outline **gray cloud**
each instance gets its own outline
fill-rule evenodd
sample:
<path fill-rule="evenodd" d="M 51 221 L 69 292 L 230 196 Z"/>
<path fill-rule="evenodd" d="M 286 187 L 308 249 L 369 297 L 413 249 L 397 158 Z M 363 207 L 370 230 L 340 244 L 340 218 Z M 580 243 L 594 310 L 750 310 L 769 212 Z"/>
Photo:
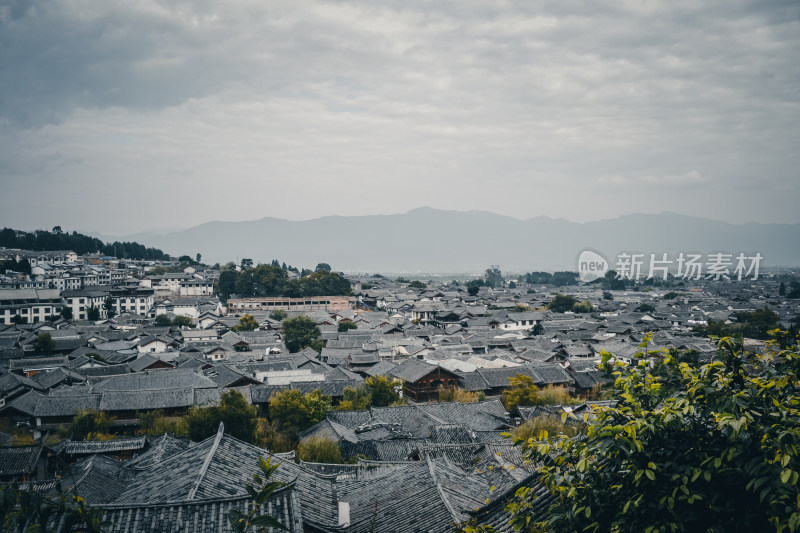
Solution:
<path fill-rule="evenodd" d="M 603 218 L 630 212 L 670 210 L 740 222 L 748 220 L 798 222 L 797 154 L 800 9 L 796 2 L 726 2 L 680 5 L 673 2 L 429 3 L 401 2 L 240 2 L 223 6 L 216 2 L 63 2 L 10 2 L 0 7 L 0 168 L 5 192 L 0 200 L 4 225 L 58 224 L 125 232 L 147 227 L 189 225 L 212 219 L 243 219 L 276 216 L 297 219 L 329 214 L 396 212 L 423 205 L 455 209 L 486 209 L 523 218 L 543 214 L 581 220 Z M 72 198 L 94 204 L 84 215 L 63 202 Z M 47 213 L 31 213 L 30 189 L 48 208 Z M 176 212 L 176 197 L 190 202 Z"/>

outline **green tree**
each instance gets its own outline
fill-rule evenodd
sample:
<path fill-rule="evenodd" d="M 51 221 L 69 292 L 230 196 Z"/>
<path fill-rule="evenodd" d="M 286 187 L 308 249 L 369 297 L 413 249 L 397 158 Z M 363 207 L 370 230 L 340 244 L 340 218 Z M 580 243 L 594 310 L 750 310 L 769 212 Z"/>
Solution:
<path fill-rule="evenodd" d="M 284 310 L 280 309 L 273 309 L 269 314 L 269 318 L 270 318 L 277 321 L 281 321 L 287 318 L 288 317 L 288 313 Z"/>
<path fill-rule="evenodd" d="M 36 341 L 34 343 L 35 350 L 49 354 L 53 352 L 55 348 L 55 343 L 51 337 L 50 333 L 45 332 L 37 335 Z"/>
<path fill-rule="evenodd" d="M 93 305 L 92 305 L 87 308 L 87 320 L 94 321 L 96 321 L 100 319 L 100 309 Z"/>
<path fill-rule="evenodd" d="M 199 264 L 201 263 L 201 259 L 202 257 L 200 253 L 198 252 L 196 255 L 196 263 Z"/>
<path fill-rule="evenodd" d="M 278 266 L 262 264 L 256 267 L 242 271 L 236 278 L 235 285 L 235 292 L 241 296 L 275 296 L 284 295 L 288 278 L 287 272 Z"/>
<path fill-rule="evenodd" d="M 559 286 L 578 285 L 578 276 L 577 272 L 563 271 L 555 271 L 552 277 L 551 282 L 554 286 L 561 287 Z"/>
<path fill-rule="evenodd" d="M 23 317 L 19 314 L 17 314 L 13 316 L 10 320 L 12 324 L 23 324 L 27 323 L 27 318 Z"/>
<path fill-rule="evenodd" d="M 609 290 L 624 290 L 626 287 L 626 280 L 619 278 L 617 272 L 613 270 L 609 270 L 603 277 L 596 280 L 592 283 L 597 283 L 601 284 L 604 289 Z"/>
<path fill-rule="evenodd" d="M 236 288 L 237 272 L 233 269 L 227 269 L 227 268 L 220 273 L 219 280 L 217 284 L 217 292 L 222 300 L 225 301 L 235 292 Z"/>
<path fill-rule="evenodd" d="M 302 392 L 296 389 L 276 391 L 271 397 L 269 403 L 269 411 L 270 419 L 278 425 L 280 429 L 303 428 L 308 427 L 308 414 L 304 404 Z"/>
<path fill-rule="evenodd" d="M 297 455 L 302 461 L 314 463 L 340 464 L 344 463 L 340 448 L 337 442 L 332 439 L 317 435 L 301 440 L 297 449 Z"/>
<path fill-rule="evenodd" d="M 270 481 L 275 471 L 279 467 L 280 463 L 272 465 L 270 456 L 265 460 L 259 456 L 259 468 L 261 472 L 253 474 L 253 480 L 257 485 L 246 484 L 245 489 L 253 501 L 247 514 L 235 509 L 228 510 L 227 516 L 232 529 L 238 533 L 249 533 L 254 526 L 264 533 L 270 528 L 289 531 L 288 527 L 269 514 L 258 514 L 264 506 L 275 493 L 286 485 L 282 482 Z"/>
<path fill-rule="evenodd" d="M 613 300 L 614 298 L 612 293 L 607 291 L 604 291 L 602 295 L 602 298 L 605 300 Z"/>
<path fill-rule="evenodd" d="M 311 392 L 304 395 L 298 389 L 285 389 L 273 394 L 269 402 L 269 415 L 272 421 L 278 424 L 280 429 L 299 432 L 324 419 L 327 412 L 331 407 L 331 398 L 317 390 Z"/>
<path fill-rule="evenodd" d="M 786 294 L 786 287 L 784 282 L 782 282 L 779 284 L 779 288 L 778 292 L 779 296 L 785 296 Z"/>
<path fill-rule="evenodd" d="M 192 407 L 186 417 L 186 422 L 189 438 L 194 441 L 200 441 L 213 435 L 218 431 L 220 421 L 224 424 L 225 432 L 239 439 L 250 443 L 254 442 L 257 425 L 258 409 L 254 406 L 250 405 L 241 393 L 230 388 L 222 393 L 219 405 L 208 407 Z"/>
<path fill-rule="evenodd" d="M 329 272 L 332 270 L 330 265 L 327 263 L 318 263 L 315 269 L 315 273 L 316 272 L 324 271 Z"/>
<path fill-rule="evenodd" d="M 493 288 L 502 287 L 504 280 L 501 271 L 499 267 L 494 265 L 487 269 L 486 270 L 486 281 L 487 285 Z"/>
<path fill-rule="evenodd" d="M 330 396 L 323 394 L 317 389 L 304 395 L 304 400 L 310 423 L 313 425 L 325 419 L 328 411 L 330 411 L 332 407 L 332 400 Z"/>
<path fill-rule="evenodd" d="M 416 280 L 413 281 L 409 283 L 409 287 L 417 289 L 424 290 L 428 287 L 427 286 L 426 284 L 420 281 Z"/>
<path fill-rule="evenodd" d="M 60 312 L 60 316 L 66 320 L 72 320 L 73 318 L 73 312 L 71 307 L 66 306 L 62 308 Z"/>
<path fill-rule="evenodd" d="M 357 329 L 358 326 L 351 320 L 347 319 L 343 319 L 338 323 L 338 327 L 337 329 L 339 333 L 345 332 L 352 329 Z"/>
<path fill-rule="evenodd" d="M 502 392 L 501 401 L 507 411 L 511 412 L 519 406 L 533 406 L 541 404 L 541 400 L 538 393 L 538 388 L 535 384 L 533 378 L 527 375 L 522 374 L 518 374 L 514 377 L 508 378 L 511 387 Z"/>
<path fill-rule="evenodd" d="M 113 299 L 111 297 L 107 297 L 103 304 L 103 309 L 105 309 L 107 318 L 109 319 L 113 318 L 116 314 L 116 312 Z"/>
<path fill-rule="evenodd" d="M 698 531 L 708 532 L 795 531 L 800 523 L 800 503 L 798 499 L 800 468 L 800 347 L 796 342 L 791 349 L 750 356 L 742 354 L 741 346 L 731 338 L 721 338 L 714 361 L 699 367 L 677 361 L 669 351 L 664 352 L 662 375 L 654 375 L 645 364 L 626 366 L 619 362 L 615 367 L 614 395 L 619 404 L 599 410 L 581 441 L 543 433 L 522 444 L 524 457 L 546 464 L 540 470 L 542 483 L 557 497 L 544 515 L 534 509 L 536 495 L 530 487 L 522 487 L 509 507 L 517 527 L 535 527 L 554 532 L 593 531 L 635 532 Z M 639 358 L 653 354 L 644 349 Z M 603 354 L 606 365 L 611 354 Z"/>
<path fill-rule="evenodd" d="M 154 322 L 156 326 L 161 327 L 167 327 L 171 325 L 172 323 L 171 319 L 165 314 L 161 314 L 157 315 Z"/>
<path fill-rule="evenodd" d="M 232 328 L 235 331 L 252 331 L 258 329 L 258 323 L 253 316 L 249 314 L 245 314 L 245 315 L 241 317 L 238 324 Z"/>
<path fill-rule="evenodd" d="M 529 335 L 533 337 L 534 336 L 542 335 L 544 332 L 544 328 L 541 322 L 537 321 L 533 328 L 529 331 Z"/>
<path fill-rule="evenodd" d="M 656 311 L 656 309 L 653 305 L 646 303 L 644 303 L 639 305 L 636 309 L 636 311 L 646 313 L 652 313 Z"/>
<path fill-rule="evenodd" d="M 469 296 L 476 297 L 479 292 L 480 288 L 478 286 L 470 285 L 467 290 L 469 295 Z"/>
<path fill-rule="evenodd" d="M 364 383 L 356 387 L 347 386 L 344 390 L 342 399 L 337 406 L 336 410 L 344 411 L 359 410 L 367 410 L 372 404 L 372 398 L 371 391 Z"/>
<path fill-rule="evenodd" d="M 245 270 L 250 269 L 253 267 L 253 260 L 249 258 L 242 258 L 240 266 L 241 270 Z"/>
<path fill-rule="evenodd" d="M 188 316 L 184 315 L 177 315 L 171 322 L 172 325 L 181 328 L 194 328 L 194 323 L 192 318 Z"/>
<path fill-rule="evenodd" d="M 283 339 L 290 353 L 296 353 L 308 347 L 316 348 L 321 340 L 321 333 L 315 322 L 307 316 L 298 316 L 283 321 L 282 326 Z"/>
<path fill-rule="evenodd" d="M 380 407 L 388 406 L 400 400 L 400 396 L 399 392 L 402 391 L 403 384 L 402 380 L 393 378 L 385 375 L 371 376 L 365 379 L 365 384 L 370 392 L 373 406 Z"/>
<path fill-rule="evenodd" d="M 585 300 L 577 303 L 572 308 L 573 312 L 578 313 L 590 313 L 594 311 L 594 307 L 589 300 Z"/>
<path fill-rule="evenodd" d="M 800 281 L 794 280 L 789 283 L 789 287 L 786 296 L 787 298 L 796 299 L 800 298 Z"/>
<path fill-rule="evenodd" d="M 569 311 L 572 311 L 577 301 L 573 296 L 558 293 L 551 302 L 547 304 L 547 308 L 553 312 L 562 313 Z"/>

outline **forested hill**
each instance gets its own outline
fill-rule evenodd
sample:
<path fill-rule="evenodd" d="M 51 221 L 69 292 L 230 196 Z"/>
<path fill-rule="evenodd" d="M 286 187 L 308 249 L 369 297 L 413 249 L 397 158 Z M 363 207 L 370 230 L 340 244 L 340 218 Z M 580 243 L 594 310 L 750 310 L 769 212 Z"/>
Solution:
<path fill-rule="evenodd" d="M 119 242 L 105 243 L 97 238 L 74 232 L 70 233 L 61 231 L 57 226 L 53 231 L 37 230 L 33 232 L 28 232 L 5 228 L 0 233 L 0 247 L 40 251 L 71 250 L 79 254 L 83 254 L 99 252 L 104 255 L 140 260 L 167 260 L 171 257 L 159 249 L 146 246 L 137 242 Z"/>

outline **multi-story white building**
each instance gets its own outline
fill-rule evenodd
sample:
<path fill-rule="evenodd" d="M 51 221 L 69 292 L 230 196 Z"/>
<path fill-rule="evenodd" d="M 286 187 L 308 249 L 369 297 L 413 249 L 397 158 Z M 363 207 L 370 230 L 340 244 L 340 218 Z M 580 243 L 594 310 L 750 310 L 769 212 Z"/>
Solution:
<path fill-rule="evenodd" d="M 149 313 L 154 304 L 154 290 L 137 286 L 122 286 L 111 289 L 110 294 L 113 303 L 113 307 L 117 314 L 128 312 L 141 315 L 145 315 Z"/>
<path fill-rule="evenodd" d="M 181 281 L 179 285 L 179 292 L 180 296 L 212 296 L 214 293 L 214 284 L 213 280 L 207 280 L 195 278 Z"/>
<path fill-rule="evenodd" d="M 55 289 L 0 289 L 0 323 L 7 325 L 12 324 L 12 319 L 16 316 L 22 317 L 24 323 L 34 323 L 46 320 L 49 317 L 60 314 L 62 306 L 60 291 Z"/>
<path fill-rule="evenodd" d="M 107 312 L 104 306 L 106 300 L 110 295 L 108 290 L 104 290 L 100 288 L 89 289 L 67 290 L 61 293 L 64 306 L 72 308 L 73 320 L 88 320 L 88 310 L 93 307 L 99 310 L 99 316 L 102 320 L 107 317 Z"/>

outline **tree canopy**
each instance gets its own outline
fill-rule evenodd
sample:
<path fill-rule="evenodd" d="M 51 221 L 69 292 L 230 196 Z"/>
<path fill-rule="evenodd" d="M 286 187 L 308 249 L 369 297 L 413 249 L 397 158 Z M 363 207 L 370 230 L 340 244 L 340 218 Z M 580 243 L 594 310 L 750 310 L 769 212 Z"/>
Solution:
<path fill-rule="evenodd" d="M 561 313 L 574 310 L 572 309 L 578 302 L 573 296 L 569 295 L 561 294 L 557 294 L 550 303 L 547 304 L 547 308 L 551 311 Z"/>
<path fill-rule="evenodd" d="M 758 310 L 752 312 L 742 311 L 735 313 L 736 322 L 732 324 L 727 324 L 722 321 L 717 321 L 709 320 L 707 326 L 699 325 L 695 327 L 696 331 L 709 335 L 720 337 L 727 336 L 732 336 L 745 337 L 765 340 L 769 338 L 769 332 L 779 326 L 780 316 L 776 313 L 765 307 L 764 309 Z"/>
<path fill-rule="evenodd" d="M 44 332 L 37 335 L 37 339 L 34 343 L 35 348 L 39 351 L 48 354 L 52 353 L 55 348 L 55 342 L 51 337 L 50 333 Z"/>
<path fill-rule="evenodd" d="M 237 438 L 250 443 L 254 443 L 257 424 L 257 408 L 249 404 L 242 394 L 236 390 L 228 389 L 222 393 L 219 406 L 204 407 L 192 407 L 186 417 L 189 438 L 195 441 L 200 441 L 215 434 L 218 430 L 220 421 L 224 424 L 225 432 Z"/>
<path fill-rule="evenodd" d="M 300 391 L 295 389 L 277 391 L 269 400 L 269 415 L 271 420 L 277 424 L 280 429 L 299 432 L 324 419 L 332 404 L 331 398 L 317 390 L 304 394 Z"/>
<path fill-rule="evenodd" d="M 300 278 L 289 279 L 288 270 L 276 265 L 261 264 L 253 268 L 248 268 L 237 274 L 231 270 L 221 273 L 219 284 L 220 294 L 226 298 L 235 292 L 238 296 L 276 296 L 297 297 L 331 295 L 350 295 L 350 282 L 340 274 L 323 269 L 314 272 Z"/>
<path fill-rule="evenodd" d="M 315 322 L 307 316 L 299 316 L 282 321 L 282 327 L 283 339 L 290 353 L 296 353 L 308 347 L 320 352 L 324 344 L 321 338 L 321 333 Z"/>
<path fill-rule="evenodd" d="M 96 238 L 74 232 L 70 233 L 61 231 L 59 226 L 56 226 L 53 232 L 39 230 L 32 232 L 27 232 L 6 228 L 0 231 L 0 247 L 40 251 L 70 250 L 79 254 L 83 254 L 99 252 L 105 255 L 138 260 L 170 260 L 169 255 L 156 248 L 149 248 L 137 242 L 121 242 L 105 243 Z"/>
<path fill-rule="evenodd" d="M 239 323 L 232 328 L 235 332 L 242 331 L 255 331 L 258 327 L 258 323 L 254 317 L 250 314 L 246 314 L 240 318 Z"/>

